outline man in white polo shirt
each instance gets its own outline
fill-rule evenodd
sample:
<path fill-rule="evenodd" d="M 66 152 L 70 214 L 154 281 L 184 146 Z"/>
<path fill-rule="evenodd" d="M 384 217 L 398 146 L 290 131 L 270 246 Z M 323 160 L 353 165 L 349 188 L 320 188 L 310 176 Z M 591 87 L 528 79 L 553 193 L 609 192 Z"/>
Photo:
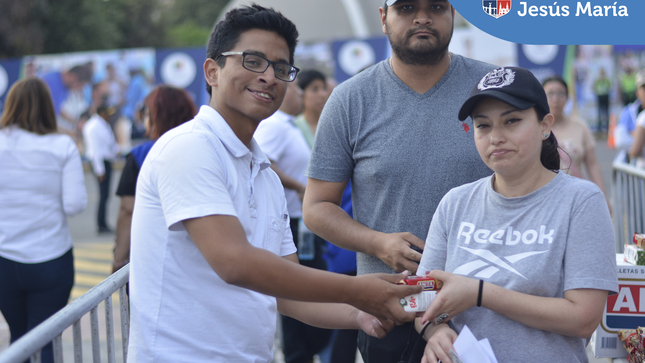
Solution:
<path fill-rule="evenodd" d="M 278 12 L 255 5 L 231 10 L 216 27 L 210 37 L 204 71 L 211 99 L 209 106 L 203 106 L 195 119 L 167 132 L 155 143 L 141 169 L 133 218 L 130 285 L 131 299 L 131 324 L 128 362 L 270 362 L 277 311 L 324 328 L 359 328 L 374 336 L 381 336 L 396 323 L 413 320 L 414 314 L 405 313 L 399 304 L 400 297 L 419 292 L 419 287 L 393 285 L 406 274 L 382 274 L 351 277 L 299 266 L 289 224 L 289 215 L 279 179 L 269 167 L 270 163 L 252 137 L 259 122 L 274 113 L 282 102 L 287 84 L 295 78 L 298 70 L 292 66 L 297 36 L 295 26 Z M 357 307 L 379 318 L 360 312 Z"/>

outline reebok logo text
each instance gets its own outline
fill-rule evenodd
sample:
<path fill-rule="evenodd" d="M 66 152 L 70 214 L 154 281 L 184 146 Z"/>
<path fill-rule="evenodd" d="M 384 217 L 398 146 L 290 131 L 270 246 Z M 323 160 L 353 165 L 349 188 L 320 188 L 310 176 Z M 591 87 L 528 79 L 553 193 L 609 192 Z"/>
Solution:
<path fill-rule="evenodd" d="M 539 231 L 531 229 L 524 231 L 520 231 L 514 230 L 512 226 L 492 232 L 491 230 L 483 229 L 477 229 L 474 224 L 467 222 L 461 222 L 457 237 L 459 242 L 462 242 L 467 245 L 472 241 L 483 244 L 488 243 L 504 245 L 515 245 L 521 242 L 528 245 L 533 243 L 544 244 L 553 244 L 553 239 L 554 231 L 552 228 L 547 234 L 546 226 L 541 225 Z"/>

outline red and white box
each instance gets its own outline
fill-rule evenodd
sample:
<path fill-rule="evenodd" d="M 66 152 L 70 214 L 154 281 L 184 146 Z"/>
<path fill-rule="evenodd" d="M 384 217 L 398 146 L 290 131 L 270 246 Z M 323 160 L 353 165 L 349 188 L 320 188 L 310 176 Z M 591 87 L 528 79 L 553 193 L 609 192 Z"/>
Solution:
<path fill-rule="evenodd" d="M 618 294 L 608 296 L 601 322 L 592 337 L 591 344 L 595 357 L 602 358 L 622 358 L 627 356 L 627 352 L 617 334 L 620 329 L 635 329 L 639 326 L 645 326 L 645 266 L 632 265 L 625 262 L 623 254 L 616 254 L 619 289 Z"/>
<path fill-rule="evenodd" d="M 438 291 L 423 291 L 420 293 L 411 295 L 404 298 L 400 299 L 400 303 L 403 307 L 405 311 L 410 312 L 425 312 L 432 302 L 436 297 Z"/>
<path fill-rule="evenodd" d="M 442 281 L 436 279 L 428 276 L 419 276 L 413 275 L 406 278 L 402 280 L 397 284 L 403 284 L 413 286 L 422 286 L 423 291 L 436 291 L 440 290 L 443 285 Z"/>

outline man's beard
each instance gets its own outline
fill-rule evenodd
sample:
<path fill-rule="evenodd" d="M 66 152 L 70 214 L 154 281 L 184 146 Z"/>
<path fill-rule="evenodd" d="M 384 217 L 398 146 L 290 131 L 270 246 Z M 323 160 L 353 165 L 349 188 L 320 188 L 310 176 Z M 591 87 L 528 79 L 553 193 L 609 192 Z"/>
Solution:
<path fill-rule="evenodd" d="M 418 27 L 407 31 L 403 38 L 395 39 L 389 31 L 386 23 L 386 32 L 392 48 L 393 53 L 404 63 L 410 65 L 432 65 L 436 64 L 443 59 L 448 50 L 452 35 L 453 28 L 447 37 L 442 37 L 440 33 L 433 29 L 425 27 Z M 413 47 L 409 44 L 411 40 L 410 35 L 420 30 L 428 31 L 436 38 L 438 43 L 436 46 L 429 43 Z"/>

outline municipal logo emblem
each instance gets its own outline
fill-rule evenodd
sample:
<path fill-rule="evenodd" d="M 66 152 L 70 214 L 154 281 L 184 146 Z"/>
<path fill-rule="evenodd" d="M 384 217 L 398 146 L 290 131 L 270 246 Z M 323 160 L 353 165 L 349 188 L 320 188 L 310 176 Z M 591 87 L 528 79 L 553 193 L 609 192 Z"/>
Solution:
<path fill-rule="evenodd" d="M 510 69 L 501 68 L 492 71 L 487 74 L 481 80 L 478 85 L 478 90 L 482 91 L 493 88 L 501 88 L 509 85 L 513 83 L 515 76 L 515 72 Z"/>
<path fill-rule="evenodd" d="M 482 6 L 485 13 L 495 18 L 499 18 L 509 13 L 511 8 L 511 0 L 482 0 Z"/>

